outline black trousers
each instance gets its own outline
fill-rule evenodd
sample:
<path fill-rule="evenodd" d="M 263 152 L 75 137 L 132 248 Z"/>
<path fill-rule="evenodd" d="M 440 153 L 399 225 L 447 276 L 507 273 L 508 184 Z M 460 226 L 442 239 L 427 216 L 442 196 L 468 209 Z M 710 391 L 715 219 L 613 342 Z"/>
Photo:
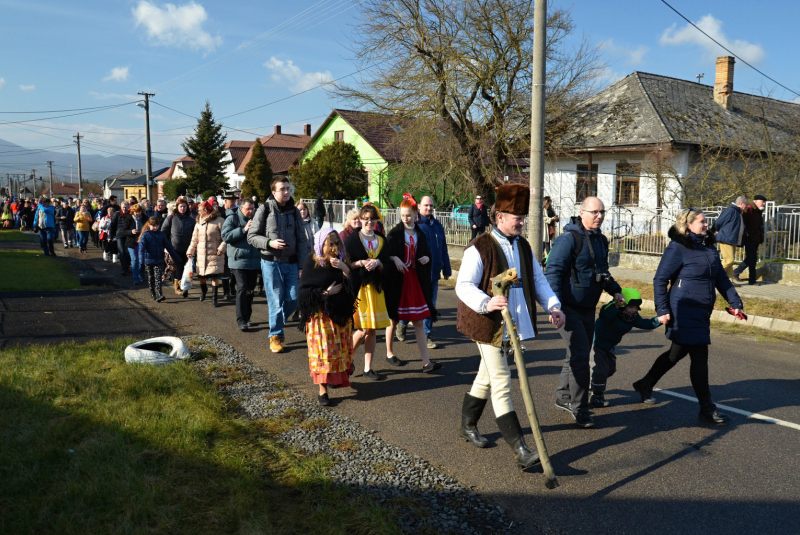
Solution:
<path fill-rule="evenodd" d="M 757 280 L 757 265 L 759 244 L 747 241 L 744 241 L 745 257 L 742 263 L 734 270 L 734 274 L 739 277 L 746 267 L 748 269 L 749 279 L 749 284 L 755 284 Z"/>
<path fill-rule="evenodd" d="M 645 377 L 649 382 L 653 386 L 671 369 L 688 354 L 691 360 L 690 367 L 690 379 L 694 390 L 700 404 L 701 412 L 711 412 L 716 409 L 711 396 L 708 375 L 708 345 L 704 344 L 692 345 L 682 345 L 672 342 L 671 348 L 658 357 Z"/>
<path fill-rule="evenodd" d="M 594 335 L 595 313 L 594 309 L 582 310 L 574 309 L 566 306 L 562 308 L 566 318 L 565 326 L 559 332 L 566 345 L 566 356 L 559 379 L 559 384 L 556 394 L 557 399 L 571 403 L 573 412 L 577 412 L 588 408 L 590 381 L 590 356 Z"/>
<path fill-rule="evenodd" d="M 131 264 L 131 260 L 126 247 L 124 243 L 125 242 L 124 238 L 121 239 L 117 238 L 116 242 L 119 254 L 119 259 L 122 271 L 126 271 L 130 270 Z"/>
<path fill-rule="evenodd" d="M 476 237 L 484 232 L 486 227 L 479 227 L 475 228 L 471 228 L 471 240 L 474 240 Z"/>
<path fill-rule="evenodd" d="M 256 279 L 260 271 L 257 269 L 250 270 L 246 269 L 231 269 L 231 273 L 236 281 L 236 309 L 237 325 L 241 325 L 250 321 L 252 312 L 252 304 L 254 297 L 254 290 L 256 283 Z"/>

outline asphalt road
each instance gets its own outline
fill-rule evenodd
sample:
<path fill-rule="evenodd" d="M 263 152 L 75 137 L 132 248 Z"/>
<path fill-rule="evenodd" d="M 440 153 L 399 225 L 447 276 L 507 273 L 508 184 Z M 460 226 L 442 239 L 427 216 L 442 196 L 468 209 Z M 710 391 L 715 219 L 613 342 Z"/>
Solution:
<path fill-rule="evenodd" d="M 445 366 L 435 375 L 422 374 L 414 340 L 396 344 L 396 355 L 409 360 L 405 367 L 393 368 L 384 361 L 385 345 L 379 342 L 374 368 L 386 375 L 385 381 L 369 382 L 356 374 L 351 389 L 331 390 L 331 397 L 339 403 L 332 409 L 355 419 L 387 440 L 431 461 L 488 498 L 506 508 L 523 533 L 660 534 L 796 533 L 800 524 L 800 431 L 733 414 L 730 427 L 715 427 L 698 422 L 698 404 L 656 392 L 657 405 L 642 405 L 630 386 L 667 346 L 662 330 L 633 332 L 619 346 L 618 372 L 609 382 L 610 408 L 594 411 L 596 429 L 577 429 L 568 414 L 553 408 L 554 394 L 564 352 L 561 338 L 540 314 L 540 339 L 526 342 L 527 370 L 544 435 L 561 487 L 547 491 L 540 466 L 520 473 L 497 429 L 490 404 L 478 426 L 494 445 L 481 451 L 457 439 L 461 402 L 473 379 L 479 363 L 476 346 L 455 330 L 455 292 L 442 288 L 439 298 L 441 321 L 434 326 L 435 338 L 444 348 L 432 351 L 433 358 Z M 716 402 L 800 425 L 800 347 L 789 343 L 765 343 L 742 337 L 714 334 L 710 362 L 712 392 Z M 158 332 L 171 324 L 180 334 L 203 333 L 220 337 L 247 355 L 252 361 L 315 397 L 316 389 L 309 378 L 304 336 L 293 322 L 286 329 L 287 353 L 275 355 L 269 351 L 266 299 L 256 298 L 253 320 L 259 323 L 254 331 L 242 334 L 236 327 L 233 300 L 214 310 L 209 302 L 198 303 L 196 287 L 186 300 L 167 291 L 167 301 L 157 306 L 141 288 L 121 293 L 144 326 L 151 322 Z M 687 358 L 664 377 L 659 387 L 691 396 Z M 514 403 L 525 428 L 527 419 L 514 372 Z M 88 262 L 100 269 L 119 270 L 89 254 Z M 356 370 L 363 370 L 363 350 L 356 355 Z"/>

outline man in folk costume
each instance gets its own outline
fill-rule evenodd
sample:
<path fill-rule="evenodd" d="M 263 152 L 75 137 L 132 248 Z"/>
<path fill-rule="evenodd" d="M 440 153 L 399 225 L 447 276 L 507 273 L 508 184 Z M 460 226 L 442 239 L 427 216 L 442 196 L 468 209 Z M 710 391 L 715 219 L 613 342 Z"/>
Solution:
<path fill-rule="evenodd" d="M 469 393 L 465 394 L 462 410 L 461 438 L 480 448 L 487 447 L 488 441 L 478 432 L 477 423 L 490 396 L 498 425 L 503 437 L 515 454 L 517 465 L 523 469 L 539 462 L 539 456 L 526 445 L 520 424 L 511 401 L 511 379 L 507 356 L 510 345 L 510 340 L 501 316 L 501 310 L 506 306 L 510 311 L 522 340 L 534 338 L 536 334 L 536 301 L 550 313 L 550 322 L 559 328 L 565 323 L 559 300 L 551 289 L 529 244 L 522 235 L 529 207 L 530 190 L 524 185 L 504 185 L 498 188 L 496 202 L 492 211 L 495 225 L 493 231 L 476 237 L 464 252 L 455 290 L 459 299 L 457 329 L 476 342 L 481 356 L 480 368 Z M 491 285 L 492 278 L 512 267 L 516 268 L 520 283 L 509 291 L 508 298 L 501 296 L 492 297 Z"/>

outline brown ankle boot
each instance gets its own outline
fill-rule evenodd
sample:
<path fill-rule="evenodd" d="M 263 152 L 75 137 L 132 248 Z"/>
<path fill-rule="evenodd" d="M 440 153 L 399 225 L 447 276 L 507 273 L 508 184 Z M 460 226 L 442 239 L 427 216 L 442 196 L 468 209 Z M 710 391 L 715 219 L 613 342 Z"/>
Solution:
<path fill-rule="evenodd" d="M 175 279 L 174 282 L 174 290 L 175 294 L 179 295 L 183 294 L 182 293 L 180 286 L 180 281 L 179 279 Z"/>

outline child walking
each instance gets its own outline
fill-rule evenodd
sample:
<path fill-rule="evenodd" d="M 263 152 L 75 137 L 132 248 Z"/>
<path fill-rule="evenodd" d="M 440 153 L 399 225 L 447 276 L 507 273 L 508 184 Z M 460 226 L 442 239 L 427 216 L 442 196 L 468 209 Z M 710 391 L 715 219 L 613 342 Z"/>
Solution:
<path fill-rule="evenodd" d="M 298 295 L 298 307 L 300 318 L 300 328 L 305 330 L 307 340 L 310 373 L 315 385 L 319 385 L 319 405 L 329 406 L 328 386 L 336 388 L 350 386 L 349 376 L 353 373 L 353 352 L 352 327 L 356 297 L 351 285 L 348 259 L 338 233 L 331 226 L 320 230 L 313 236 L 314 252 L 305 262 Z"/>
<path fill-rule="evenodd" d="M 151 299 L 160 303 L 165 300 L 162 290 L 162 278 L 166 264 L 164 250 L 166 249 L 172 258 L 177 258 L 178 254 L 164 233 L 159 230 L 159 223 L 157 217 L 150 217 L 145 226 L 139 238 L 138 249 L 139 266 L 144 266 L 147 273 Z"/>
<path fill-rule="evenodd" d="M 593 348 L 590 359 L 592 366 L 590 404 L 597 408 L 609 407 L 610 403 L 604 397 L 608 379 L 616 372 L 616 361 L 615 348 L 621 341 L 623 336 L 629 332 L 635 327 L 642 329 L 653 330 L 661 325 L 657 317 L 646 319 L 642 318 L 639 313 L 642 301 L 640 292 L 632 288 L 624 288 L 621 293 L 625 298 L 625 305 L 612 301 L 602 308 L 595 324 Z"/>
<path fill-rule="evenodd" d="M 441 364 L 431 361 L 429 357 L 423 319 L 430 317 L 436 322 L 436 311 L 432 304 L 432 291 L 430 271 L 430 251 L 424 234 L 416 223 L 418 217 L 417 204 L 408 194 L 400 205 L 400 223 L 389 232 L 387 238 L 390 258 L 397 270 L 389 272 L 386 296 L 387 308 L 391 321 L 386 331 L 387 359 L 391 365 L 400 366 L 405 363 L 393 354 L 394 337 L 399 321 L 413 322 L 418 347 L 423 365 L 422 372 L 429 373 L 441 368 Z"/>
<path fill-rule="evenodd" d="M 372 360 L 376 345 L 376 329 L 382 329 L 390 325 L 390 319 L 386 309 L 384 272 L 390 262 L 385 238 L 374 230 L 379 218 L 378 212 L 374 205 L 368 204 L 359 209 L 359 217 L 362 225 L 360 230 L 350 235 L 345 242 L 346 253 L 351 260 L 351 283 L 358 292 L 358 307 L 354 316 L 354 328 L 363 330 L 363 334 L 359 333 L 354 334 L 353 346 L 357 348 L 362 338 L 365 345 L 364 377 L 374 381 L 380 380 L 382 377 L 372 369 Z"/>

